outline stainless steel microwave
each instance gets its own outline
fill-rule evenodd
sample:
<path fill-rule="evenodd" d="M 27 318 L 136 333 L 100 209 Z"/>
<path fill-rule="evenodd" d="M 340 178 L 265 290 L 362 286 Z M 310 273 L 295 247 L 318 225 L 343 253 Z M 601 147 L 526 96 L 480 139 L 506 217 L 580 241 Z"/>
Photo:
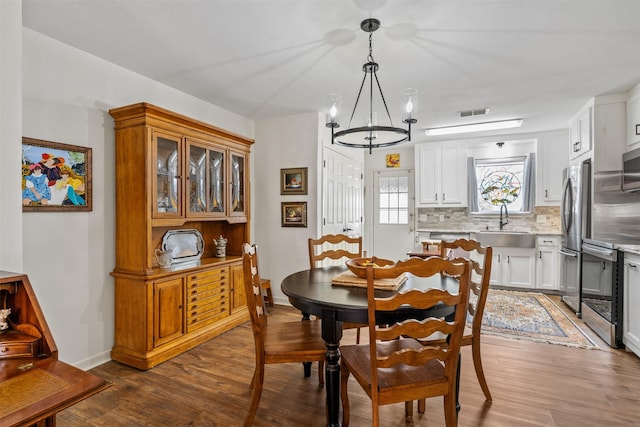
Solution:
<path fill-rule="evenodd" d="M 640 191 L 640 148 L 638 148 L 623 154 L 623 172 L 622 189 L 625 191 Z"/>

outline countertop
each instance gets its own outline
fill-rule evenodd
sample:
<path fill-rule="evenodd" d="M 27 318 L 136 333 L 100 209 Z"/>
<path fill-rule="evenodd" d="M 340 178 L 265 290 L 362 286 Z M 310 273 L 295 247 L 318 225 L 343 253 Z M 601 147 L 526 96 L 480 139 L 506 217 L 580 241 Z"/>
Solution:
<path fill-rule="evenodd" d="M 625 252 L 626 253 L 628 253 L 636 255 L 640 255 L 640 245 L 622 244 L 618 245 L 616 245 L 616 248 Z"/>
<path fill-rule="evenodd" d="M 488 231 L 494 232 L 499 230 L 493 228 L 488 230 L 484 229 L 478 230 L 444 229 L 416 229 L 417 232 L 427 233 L 427 232 L 451 234 L 473 234 L 481 232 Z M 551 236 L 560 236 L 563 234 L 560 232 L 542 232 L 526 230 L 506 229 L 505 228 L 504 232 L 525 232 L 538 235 Z"/>

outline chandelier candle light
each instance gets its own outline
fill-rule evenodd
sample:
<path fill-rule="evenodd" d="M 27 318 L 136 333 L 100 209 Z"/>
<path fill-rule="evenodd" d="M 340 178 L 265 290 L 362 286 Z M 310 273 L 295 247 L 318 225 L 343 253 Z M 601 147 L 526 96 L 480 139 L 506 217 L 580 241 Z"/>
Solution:
<path fill-rule="evenodd" d="M 394 127 L 377 75 L 379 65 L 374 61 L 372 53 L 372 35 L 380 26 L 380 21 L 371 17 L 361 22 L 361 29 L 369 34 L 369 53 L 367 58 L 368 62 L 364 64 L 362 68 L 365 74 L 361 84 L 349 122 L 348 128 L 335 133 L 335 129 L 341 127 L 338 119 L 341 97 L 337 94 L 328 94 L 327 99 L 326 127 L 331 128 L 331 135 L 332 143 L 348 147 L 369 149 L 370 155 L 373 148 L 389 147 L 407 141 L 411 141 L 411 125 L 417 122 L 416 118 L 417 104 L 417 89 L 407 89 L 403 91 L 403 107 L 402 122 L 407 124 L 407 128 Z M 351 126 L 367 77 L 369 77 L 369 108 L 362 127 L 355 127 Z M 389 126 L 381 126 L 377 124 L 377 116 L 373 109 L 374 79 L 389 122 Z"/>

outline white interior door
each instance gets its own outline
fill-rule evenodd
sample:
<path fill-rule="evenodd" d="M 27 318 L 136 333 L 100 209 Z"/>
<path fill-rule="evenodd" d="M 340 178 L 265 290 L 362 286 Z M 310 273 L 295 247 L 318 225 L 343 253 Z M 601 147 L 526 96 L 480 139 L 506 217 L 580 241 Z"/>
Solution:
<path fill-rule="evenodd" d="M 373 236 L 373 251 L 372 255 L 385 259 L 398 260 L 407 258 L 407 252 L 414 248 L 415 244 L 414 235 L 414 170 L 385 170 L 373 172 L 373 209 L 374 213 Z"/>
<path fill-rule="evenodd" d="M 362 163 L 348 157 L 335 151 L 325 148 L 323 152 L 323 185 L 322 234 L 347 234 L 351 236 L 360 236 L 362 231 L 363 201 Z"/>

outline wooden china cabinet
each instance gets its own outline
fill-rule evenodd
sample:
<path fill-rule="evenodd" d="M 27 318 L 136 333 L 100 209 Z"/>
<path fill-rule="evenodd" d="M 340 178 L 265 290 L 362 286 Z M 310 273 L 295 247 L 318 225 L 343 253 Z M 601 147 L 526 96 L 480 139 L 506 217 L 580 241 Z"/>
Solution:
<path fill-rule="evenodd" d="M 241 259 L 241 244 L 249 241 L 250 208 L 249 203 L 249 154 L 253 141 L 213 126 L 146 103 L 139 103 L 109 110 L 116 123 L 116 265 L 112 275 L 115 279 L 115 344 L 110 355 L 113 359 L 140 369 L 148 369 L 246 321 L 248 317 L 244 292 Z M 167 233 L 192 233 L 198 231 L 204 243 L 199 260 L 175 263 L 169 268 L 158 268 L 155 250 L 160 249 Z M 227 239 L 226 258 L 217 258 L 215 241 L 220 235 Z"/>

